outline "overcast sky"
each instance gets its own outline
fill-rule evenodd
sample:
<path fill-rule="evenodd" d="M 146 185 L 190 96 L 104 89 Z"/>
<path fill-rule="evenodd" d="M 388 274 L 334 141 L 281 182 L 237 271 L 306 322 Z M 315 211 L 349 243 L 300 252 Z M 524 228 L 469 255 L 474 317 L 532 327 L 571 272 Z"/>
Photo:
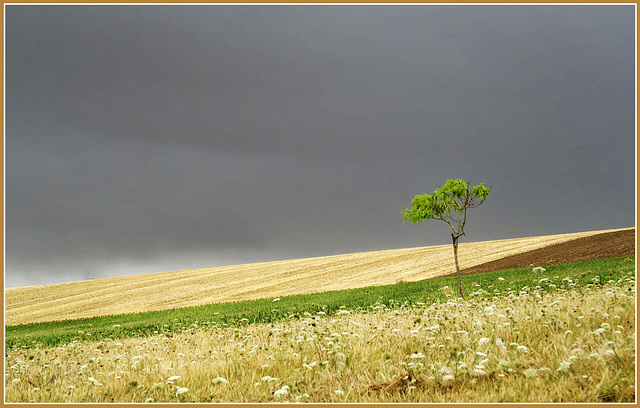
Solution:
<path fill-rule="evenodd" d="M 172 6 L 6 6 L 5 285 L 9 287 L 385 249 L 450 244 L 450 227 L 439 221 L 403 225 L 401 213 L 416 194 L 430 193 L 451 177 L 494 186 L 483 206 L 469 211 L 466 242 L 635 226 L 635 5 L 525 6 L 406 5 L 396 6 L 224 6 L 220 5 Z"/>

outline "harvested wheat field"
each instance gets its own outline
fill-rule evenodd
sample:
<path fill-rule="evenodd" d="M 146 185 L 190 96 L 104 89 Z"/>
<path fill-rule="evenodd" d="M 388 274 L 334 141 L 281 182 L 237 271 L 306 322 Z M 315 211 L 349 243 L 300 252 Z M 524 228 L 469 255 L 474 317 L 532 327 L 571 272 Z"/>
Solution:
<path fill-rule="evenodd" d="M 160 310 L 217 303 L 389 284 L 399 281 L 414 281 L 449 275 L 454 267 L 451 245 L 436 246 L 368 252 L 332 256 L 160 273 L 59 284 L 5 289 L 5 325 Z M 527 266 L 532 263 L 531 259 L 549 260 L 553 263 L 568 262 L 566 255 L 570 246 L 556 245 L 577 242 L 579 247 L 589 248 L 590 258 L 596 258 L 598 253 L 614 256 L 633 253 L 635 245 L 635 228 L 628 228 L 459 244 L 460 268 L 472 272 L 486 264 L 496 268 Z M 546 258 L 529 258 L 523 255 L 546 249 L 557 254 Z M 506 265 L 506 259 L 514 265 Z"/>

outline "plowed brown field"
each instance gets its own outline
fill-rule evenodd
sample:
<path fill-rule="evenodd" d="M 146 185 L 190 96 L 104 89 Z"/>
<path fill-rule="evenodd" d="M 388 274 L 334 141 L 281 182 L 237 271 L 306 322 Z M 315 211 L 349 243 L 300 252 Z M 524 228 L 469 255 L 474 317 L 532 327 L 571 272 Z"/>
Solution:
<path fill-rule="evenodd" d="M 462 271 L 464 275 L 526 267 L 531 266 L 550 265 L 608 258 L 635 254 L 635 229 L 628 229 L 594 235 L 548 246 L 534 250 L 506 257 L 469 268 Z"/>
<path fill-rule="evenodd" d="M 448 275 L 454 268 L 452 245 L 437 246 L 369 252 L 312 258 L 160 273 L 59 284 L 5 289 L 5 325 L 158 310 L 215 303 L 246 300 L 395 283 L 399 281 L 415 281 Z M 580 252 L 589 259 L 597 258 L 600 253 L 609 256 L 633 254 L 635 249 L 635 228 L 629 228 L 481 242 L 461 243 L 459 247 L 460 267 L 468 273 L 480 272 L 483 267 L 487 270 L 572 261 L 566 248 L 586 247 L 591 250 Z M 614 241 L 619 243 L 617 250 L 609 248 Z"/>

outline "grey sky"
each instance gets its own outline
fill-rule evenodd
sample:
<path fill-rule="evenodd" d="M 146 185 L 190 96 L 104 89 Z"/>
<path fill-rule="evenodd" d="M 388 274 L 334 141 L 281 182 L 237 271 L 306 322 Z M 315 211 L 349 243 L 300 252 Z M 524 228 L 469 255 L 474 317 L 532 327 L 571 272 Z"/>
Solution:
<path fill-rule="evenodd" d="M 635 220 L 635 5 L 441 6 L 220 6 L 6 6 L 6 132 L 5 136 L 6 236 L 5 285 L 10 287 L 242 263 L 449 243 L 448 225 L 434 220 L 421 225 L 403 224 L 401 214 L 415 195 L 431 192 L 449 178 L 461 178 L 494 186 L 484 206 L 470 211 L 465 242 L 634 226 Z"/>

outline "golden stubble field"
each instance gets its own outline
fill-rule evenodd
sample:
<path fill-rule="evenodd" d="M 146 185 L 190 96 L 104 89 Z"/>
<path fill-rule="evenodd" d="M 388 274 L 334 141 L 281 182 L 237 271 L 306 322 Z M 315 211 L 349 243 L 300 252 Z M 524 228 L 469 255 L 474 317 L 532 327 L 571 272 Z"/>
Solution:
<path fill-rule="evenodd" d="M 5 289 L 5 325 L 161 310 L 233 301 L 239 301 L 378 285 L 392 284 L 399 281 L 414 281 L 446 275 L 454 270 L 453 252 L 451 244 L 447 245 L 368 252 L 322 257 L 168 272 L 68 283 Z M 605 230 L 459 244 L 460 267 L 463 269 L 513 255 L 572 240 L 621 229 Z"/>

